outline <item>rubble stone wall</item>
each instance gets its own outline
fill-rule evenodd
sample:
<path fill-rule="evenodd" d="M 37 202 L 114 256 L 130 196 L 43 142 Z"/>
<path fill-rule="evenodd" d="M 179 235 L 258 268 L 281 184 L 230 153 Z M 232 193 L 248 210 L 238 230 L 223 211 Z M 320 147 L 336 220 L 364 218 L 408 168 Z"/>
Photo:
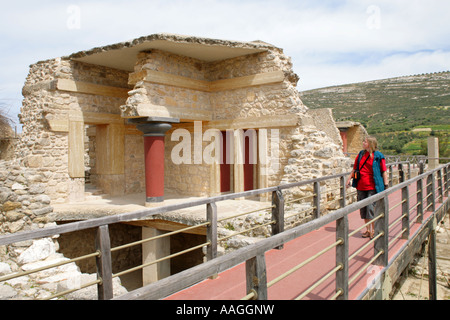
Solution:
<path fill-rule="evenodd" d="M 21 110 L 20 120 L 23 125 L 23 131 L 16 149 L 16 157 L 21 160 L 24 166 L 37 169 L 44 173 L 45 179 L 45 191 L 55 203 L 67 202 L 71 184 L 71 179 L 68 174 L 68 130 L 57 131 L 49 129 L 49 120 L 68 120 L 70 112 L 84 112 L 120 114 L 120 105 L 124 103 L 124 98 L 120 98 L 56 90 L 52 86 L 52 81 L 60 79 L 66 79 L 116 87 L 128 87 L 128 72 L 57 58 L 51 60 L 39 62 L 30 66 L 30 70 L 23 89 L 23 106 Z M 91 170 L 95 175 L 95 165 Z"/>
<path fill-rule="evenodd" d="M 0 229 L 1 233 L 14 233 L 20 231 L 34 229 L 41 227 L 53 221 L 51 214 L 54 211 L 50 204 L 50 197 L 44 193 L 45 189 L 45 176 L 36 169 L 23 167 L 18 161 L 0 161 L 0 206 L 1 220 Z"/>

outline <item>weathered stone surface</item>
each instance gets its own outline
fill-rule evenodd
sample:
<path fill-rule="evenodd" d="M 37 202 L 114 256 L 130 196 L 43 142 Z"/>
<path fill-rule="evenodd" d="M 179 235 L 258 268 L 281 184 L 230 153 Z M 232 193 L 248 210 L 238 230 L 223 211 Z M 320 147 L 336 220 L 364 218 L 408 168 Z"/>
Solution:
<path fill-rule="evenodd" d="M 0 284 L 0 300 L 17 300 L 44 299 L 69 289 L 77 289 L 82 285 L 96 280 L 97 275 L 82 273 L 79 268 L 73 261 L 66 264 L 16 278 L 5 281 Z M 18 260 L 22 262 L 27 261 L 34 261 L 22 265 L 20 268 L 11 259 L 7 259 L 6 262 L 0 262 L 0 276 L 12 274 L 14 272 L 29 271 L 70 260 L 59 253 L 54 253 L 54 245 L 52 245 L 50 239 L 42 239 L 45 241 L 34 241 L 32 246 L 21 253 Z M 62 297 L 62 299 L 77 300 L 97 300 L 97 286 L 94 285 L 87 288 Z M 114 296 L 120 296 L 128 291 L 122 286 L 119 278 L 113 279 L 114 291 Z M 6 254 L 0 257 L 3 260 L 9 256 Z"/>
<path fill-rule="evenodd" d="M 48 206 L 49 207 L 46 207 L 38 209 L 31 211 L 37 216 L 38 216 L 49 213 L 53 212 L 53 208 Z"/>
<path fill-rule="evenodd" d="M 6 201 L 2 206 L 2 210 L 5 212 L 11 211 L 21 207 L 22 206 L 21 203 L 17 202 Z"/>
<path fill-rule="evenodd" d="M 9 264 L 2 262 L 0 262 L 0 276 L 8 274 L 12 272 L 10 267 Z"/>
<path fill-rule="evenodd" d="M 15 183 L 13 184 L 11 189 L 14 190 L 25 190 L 26 188 L 27 187 L 19 183 Z"/>
<path fill-rule="evenodd" d="M 25 214 L 14 211 L 7 211 L 5 215 L 7 221 L 12 222 L 14 222 L 24 217 L 25 215 Z"/>
<path fill-rule="evenodd" d="M 2 284 L 0 284 L 0 300 L 4 300 L 12 298 L 16 296 L 17 295 L 17 291 L 12 287 L 8 285 Z"/>
<path fill-rule="evenodd" d="M 33 262 L 44 259 L 51 255 L 55 253 L 55 245 L 51 239 L 46 238 L 39 240 L 33 241 L 33 245 L 27 249 L 19 256 L 18 261 L 21 264 L 25 264 Z"/>

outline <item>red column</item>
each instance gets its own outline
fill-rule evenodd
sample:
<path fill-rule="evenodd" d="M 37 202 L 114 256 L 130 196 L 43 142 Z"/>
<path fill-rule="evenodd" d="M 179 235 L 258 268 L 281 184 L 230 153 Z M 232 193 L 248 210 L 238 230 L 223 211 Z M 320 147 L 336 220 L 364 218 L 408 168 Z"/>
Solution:
<path fill-rule="evenodd" d="M 340 135 L 342 139 L 343 143 L 343 152 L 346 153 L 348 152 L 347 139 L 347 131 L 340 131 Z"/>
<path fill-rule="evenodd" d="M 147 118 L 128 119 L 128 123 L 135 124 L 137 129 L 144 133 L 145 170 L 146 199 L 146 203 L 164 202 L 164 173 L 165 151 L 165 133 L 172 127 L 170 123 L 179 122 L 180 119 L 147 117 Z"/>
<path fill-rule="evenodd" d="M 146 202 L 162 202 L 164 195 L 164 151 L 165 149 L 164 136 L 144 136 L 145 164 L 145 174 L 146 196 Z"/>

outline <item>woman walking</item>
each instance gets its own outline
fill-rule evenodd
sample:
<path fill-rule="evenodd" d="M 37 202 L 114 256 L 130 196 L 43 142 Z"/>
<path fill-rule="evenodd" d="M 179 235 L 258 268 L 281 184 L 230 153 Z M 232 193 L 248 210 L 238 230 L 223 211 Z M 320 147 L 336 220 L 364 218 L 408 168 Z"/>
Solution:
<path fill-rule="evenodd" d="M 377 151 L 377 140 L 373 137 L 367 137 L 363 143 L 363 149 L 356 158 L 353 169 L 347 181 L 347 186 L 349 186 L 352 181 L 352 186 L 357 189 L 357 200 L 359 201 L 369 197 L 388 188 L 388 181 L 386 164 L 384 155 L 381 152 Z M 365 207 L 360 209 L 360 215 L 366 224 L 375 217 L 375 202 Z M 367 230 L 361 237 L 368 238 L 374 238 L 374 223 L 366 225 Z"/>

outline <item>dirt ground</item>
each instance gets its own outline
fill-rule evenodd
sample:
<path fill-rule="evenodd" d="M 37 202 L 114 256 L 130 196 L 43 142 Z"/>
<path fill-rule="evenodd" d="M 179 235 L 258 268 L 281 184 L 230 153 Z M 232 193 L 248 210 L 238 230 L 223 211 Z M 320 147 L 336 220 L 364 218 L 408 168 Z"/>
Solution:
<path fill-rule="evenodd" d="M 422 256 L 416 256 L 414 263 L 412 263 L 407 273 L 398 284 L 398 287 L 391 300 L 429 300 L 428 275 L 428 251 L 426 246 Z M 437 296 L 438 300 L 450 300 L 450 218 L 448 212 L 443 220 L 438 224 L 436 238 L 437 264 Z"/>

